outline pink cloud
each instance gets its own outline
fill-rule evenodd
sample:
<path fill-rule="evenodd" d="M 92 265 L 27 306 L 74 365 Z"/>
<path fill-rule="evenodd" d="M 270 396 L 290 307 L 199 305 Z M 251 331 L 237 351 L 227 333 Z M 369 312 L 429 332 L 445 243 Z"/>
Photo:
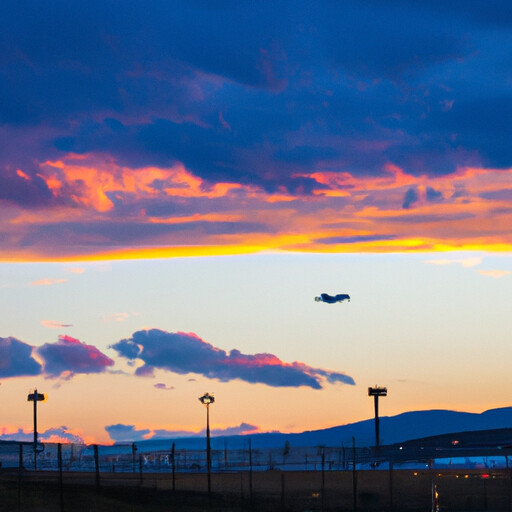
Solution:
<path fill-rule="evenodd" d="M 56 279 L 46 278 L 44 279 L 43 279 L 31 282 L 32 287 L 33 286 L 50 286 L 55 284 L 59 284 L 67 281 L 67 279 Z"/>
<path fill-rule="evenodd" d="M 114 361 L 104 354 L 94 346 L 83 343 L 79 340 L 66 335 L 60 335 L 57 343 L 47 343 L 36 349 L 37 354 L 43 359 L 44 365 L 43 370 L 46 375 L 50 377 L 60 377 L 65 379 L 69 379 L 76 374 L 83 374 L 100 373 L 114 365 Z"/>
<path fill-rule="evenodd" d="M 47 320 L 42 320 L 41 323 L 44 327 L 51 328 L 58 328 L 56 329 L 68 328 L 72 327 L 72 324 L 68 324 L 57 321 Z"/>

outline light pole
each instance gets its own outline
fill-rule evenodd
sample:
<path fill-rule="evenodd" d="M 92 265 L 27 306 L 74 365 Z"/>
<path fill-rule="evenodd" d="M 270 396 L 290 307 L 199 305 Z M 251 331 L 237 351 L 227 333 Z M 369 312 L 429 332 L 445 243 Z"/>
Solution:
<path fill-rule="evenodd" d="M 368 396 L 374 396 L 375 422 L 375 427 L 376 447 L 377 452 L 380 446 L 379 423 L 379 417 L 378 400 L 380 396 L 387 397 L 387 387 L 380 387 L 377 386 L 373 387 L 368 387 Z"/>
<path fill-rule="evenodd" d="M 34 470 L 38 469 L 37 468 L 37 441 L 38 437 L 37 426 L 37 401 L 46 401 L 47 395 L 42 393 L 38 393 L 36 388 L 33 393 L 30 393 L 27 398 L 27 401 L 33 401 L 33 409 L 34 431 L 34 442 L 33 440 L 34 448 Z"/>
<path fill-rule="evenodd" d="M 210 437 L 209 414 L 209 407 L 215 400 L 214 396 L 209 394 L 210 393 L 205 393 L 203 396 L 199 397 L 199 401 L 206 406 L 207 414 L 206 439 L 207 465 L 208 496 L 210 501 L 211 495 L 211 456 Z"/>

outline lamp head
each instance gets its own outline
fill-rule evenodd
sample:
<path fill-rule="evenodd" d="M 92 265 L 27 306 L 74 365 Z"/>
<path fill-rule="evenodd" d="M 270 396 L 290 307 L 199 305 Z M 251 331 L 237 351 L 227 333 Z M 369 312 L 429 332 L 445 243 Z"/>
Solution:
<path fill-rule="evenodd" d="M 203 396 L 199 397 L 199 401 L 204 405 L 208 405 L 207 406 L 213 403 L 214 403 L 215 399 L 214 396 L 208 393 L 205 393 Z"/>

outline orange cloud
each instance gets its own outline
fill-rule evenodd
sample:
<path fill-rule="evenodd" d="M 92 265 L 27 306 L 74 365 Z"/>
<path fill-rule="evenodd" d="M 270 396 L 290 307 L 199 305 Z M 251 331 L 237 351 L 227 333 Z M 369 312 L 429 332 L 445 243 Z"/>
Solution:
<path fill-rule="evenodd" d="M 44 279 L 43 279 L 31 282 L 32 287 L 33 286 L 50 286 L 55 284 L 59 284 L 67 281 L 67 279 L 56 279 L 46 278 Z"/>
<path fill-rule="evenodd" d="M 210 183 L 192 174 L 180 164 L 167 168 L 147 167 L 135 169 L 127 168 L 102 155 L 69 155 L 58 161 L 48 161 L 41 165 L 40 173 L 55 196 L 56 204 L 42 213 L 37 210 L 16 210 L 4 224 L 4 231 L 12 238 L 8 248 L 0 253 L 2 261 L 95 261 L 105 259 L 157 258 L 238 254 L 266 251 L 337 252 L 374 252 L 480 250 L 503 251 L 512 249 L 512 170 L 487 169 L 471 167 L 461 168 L 454 173 L 440 176 L 411 175 L 390 161 L 379 176 L 338 173 L 327 171 L 296 175 L 316 182 L 319 186 L 309 194 L 293 194 L 283 186 L 269 193 L 259 186 L 236 183 Z M 17 240 L 26 240 L 26 233 L 32 234 L 33 242 L 18 245 Z M 414 201 L 406 203 L 404 197 L 412 189 Z M 54 284 L 43 279 L 37 285 Z"/>
<path fill-rule="evenodd" d="M 478 273 L 485 276 L 495 278 L 501 278 L 505 276 L 510 275 L 512 274 L 512 272 L 508 271 L 495 269 L 496 270 L 479 270 Z"/>

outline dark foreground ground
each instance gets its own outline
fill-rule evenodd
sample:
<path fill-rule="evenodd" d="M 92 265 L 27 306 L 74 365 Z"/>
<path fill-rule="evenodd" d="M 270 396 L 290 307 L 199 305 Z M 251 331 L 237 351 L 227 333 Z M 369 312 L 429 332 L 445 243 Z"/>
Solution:
<path fill-rule="evenodd" d="M 26 485 L 23 490 L 23 494 L 20 499 L 17 488 L 10 485 L 1 485 L 0 490 L 0 511 L 5 512 L 116 512 L 172 512 L 176 511 L 191 512 L 196 512 L 209 510 L 208 495 L 181 491 L 175 492 L 162 490 L 114 487 L 102 488 L 98 490 L 89 486 L 79 485 L 66 486 L 61 504 L 59 487 L 54 484 L 35 483 Z M 245 505 L 232 503 L 219 496 L 213 496 L 212 501 L 211 512 L 245 510 Z"/>
<path fill-rule="evenodd" d="M 102 475 L 98 486 L 95 473 L 64 473 L 61 487 L 58 474 L 49 472 L 5 473 L 0 474 L 0 512 L 150 512 L 246 511 L 257 512 L 353 511 L 364 512 L 430 512 L 432 508 L 432 489 L 437 491 L 441 512 L 512 512 L 512 472 L 508 470 L 478 470 L 420 471 L 400 470 L 394 471 L 378 470 L 374 471 L 325 471 L 271 471 L 254 473 L 251 478 L 247 472 L 212 475 L 212 493 L 209 501 L 205 473 L 176 474 L 173 491 L 171 475 L 167 474 L 145 474 L 143 478 L 135 474 L 110 473 Z"/>

